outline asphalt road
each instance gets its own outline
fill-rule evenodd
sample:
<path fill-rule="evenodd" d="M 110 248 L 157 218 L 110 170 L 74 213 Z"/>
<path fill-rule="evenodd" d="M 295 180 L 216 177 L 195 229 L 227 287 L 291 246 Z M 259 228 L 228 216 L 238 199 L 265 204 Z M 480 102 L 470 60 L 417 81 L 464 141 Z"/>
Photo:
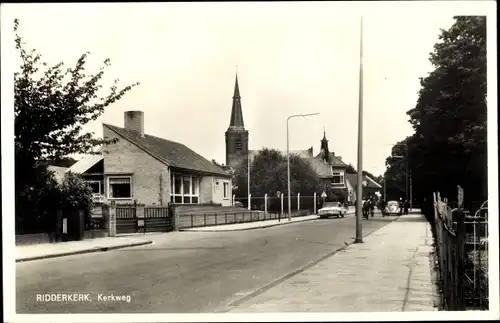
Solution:
<path fill-rule="evenodd" d="M 112 251 L 17 263 L 16 268 L 16 296 L 17 314 L 35 313 L 181 313 L 218 312 L 238 303 L 240 299 L 250 297 L 277 284 L 288 276 L 316 261 L 353 240 L 355 231 L 355 217 L 349 216 L 342 219 L 324 219 L 255 230 L 227 232 L 176 232 L 147 236 L 154 240 L 153 244 L 145 246 Z M 37 300 L 37 295 L 70 293 L 88 294 L 90 300 L 54 301 L 48 302 Z M 395 217 L 384 218 L 377 216 L 372 219 L 363 221 L 363 235 L 368 234 L 392 221 Z M 109 295 L 125 296 L 124 300 L 103 299 Z"/>

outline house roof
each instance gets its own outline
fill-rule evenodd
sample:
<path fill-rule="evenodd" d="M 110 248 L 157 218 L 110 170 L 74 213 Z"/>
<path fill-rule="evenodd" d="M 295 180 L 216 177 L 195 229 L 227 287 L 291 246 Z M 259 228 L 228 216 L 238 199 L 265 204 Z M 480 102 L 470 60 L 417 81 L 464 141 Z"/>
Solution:
<path fill-rule="evenodd" d="M 102 145 L 96 152 L 97 154 L 88 155 L 81 159 L 66 170 L 66 172 L 70 172 L 78 174 L 81 174 L 88 170 L 99 162 L 103 160 L 103 156 L 102 153 L 104 149 Z"/>
<path fill-rule="evenodd" d="M 230 174 L 220 167 L 211 162 L 184 145 L 180 143 L 149 135 L 145 134 L 143 138 L 139 133 L 132 130 L 127 129 L 107 124 L 104 124 L 104 126 L 115 132 L 120 136 L 142 149 L 168 166 L 181 169 L 203 173 L 225 176 L 230 176 Z"/>
<path fill-rule="evenodd" d="M 333 166 L 347 166 L 347 164 L 343 162 L 340 156 L 336 156 L 335 154 L 330 152 L 329 155 L 330 164 Z M 321 151 L 316 157 L 322 159 L 324 155 L 324 151 Z"/>
<path fill-rule="evenodd" d="M 310 157 L 308 158 L 304 158 L 304 160 L 308 162 L 316 173 L 320 178 L 329 178 L 333 176 L 332 171 L 331 165 L 324 161 L 322 158 L 318 157 Z"/>
<path fill-rule="evenodd" d="M 378 189 L 382 187 L 380 184 L 376 183 L 373 179 L 366 175 L 363 175 L 363 180 L 366 181 L 366 186 L 364 185 L 362 185 L 369 188 Z M 357 186 L 357 174 L 347 174 L 345 175 L 347 179 L 354 188 Z"/>

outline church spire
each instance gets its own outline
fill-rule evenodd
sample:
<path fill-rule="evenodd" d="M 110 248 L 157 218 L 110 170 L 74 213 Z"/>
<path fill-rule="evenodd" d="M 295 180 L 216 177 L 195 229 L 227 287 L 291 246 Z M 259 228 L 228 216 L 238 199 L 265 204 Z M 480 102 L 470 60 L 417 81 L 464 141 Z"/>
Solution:
<path fill-rule="evenodd" d="M 241 104 L 241 100 L 238 81 L 238 76 L 236 73 L 235 85 L 233 99 L 230 123 L 229 127 L 231 128 L 235 128 L 244 129 L 244 125 Z"/>
<path fill-rule="evenodd" d="M 322 140 L 321 141 L 321 149 L 320 149 L 323 159 L 327 162 L 329 161 L 330 157 L 330 155 L 328 147 L 328 141 L 326 137 L 326 128 L 324 128 L 324 135 Z"/>

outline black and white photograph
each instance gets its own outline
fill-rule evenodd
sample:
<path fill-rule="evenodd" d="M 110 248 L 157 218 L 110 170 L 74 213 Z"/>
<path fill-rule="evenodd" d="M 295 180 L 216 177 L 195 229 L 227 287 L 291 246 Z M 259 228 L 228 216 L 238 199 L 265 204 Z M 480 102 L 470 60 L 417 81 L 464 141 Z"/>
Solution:
<path fill-rule="evenodd" d="M 474 320 L 499 319 L 497 50 L 496 1 L 431 1 L 315 2 L 230 1 L 226 2 L 6 3 L 1 4 L 2 150 L 2 221 L 4 316 L 5 322 L 152 322 L 333 321 Z"/>

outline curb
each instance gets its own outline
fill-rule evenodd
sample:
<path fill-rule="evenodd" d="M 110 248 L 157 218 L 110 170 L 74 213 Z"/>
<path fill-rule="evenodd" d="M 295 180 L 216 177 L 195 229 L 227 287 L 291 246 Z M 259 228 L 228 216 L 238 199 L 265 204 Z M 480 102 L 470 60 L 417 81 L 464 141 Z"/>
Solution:
<path fill-rule="evenodd" d="M 242 231 L 255 230 L 260 229 L 290 224 L 305 222 L 319 219 L 317 218 L 313 218 L 311 219 L 307 219 L 299 221 L 289 221 L 281 223 L 274 224 L 270 224 L 262 226 L 248 228 L 234 229 L 211 230 L 196 230 L 195 228 L 181 229 L 180 230 L 180 231 L 185 232 L 223 232 Z"/>
<path fill-rule="evenodd" d="M 127 244 L 108 247 L 97 247 L 90 249 L 81 250 L 75 251 L 56 254 L 51 254 L 47 255 L 30 257 L 26 258 L 16 259 L 16 263 L 21 262 L 31 261 L 44 259 L 55 258 L 74 255 L 91 253 L 98 252 L 104 252 L 112 250 L 145 245 L 154 243 L 151 241 L 145 241 L 143 242 L 131 243 Z"/>

